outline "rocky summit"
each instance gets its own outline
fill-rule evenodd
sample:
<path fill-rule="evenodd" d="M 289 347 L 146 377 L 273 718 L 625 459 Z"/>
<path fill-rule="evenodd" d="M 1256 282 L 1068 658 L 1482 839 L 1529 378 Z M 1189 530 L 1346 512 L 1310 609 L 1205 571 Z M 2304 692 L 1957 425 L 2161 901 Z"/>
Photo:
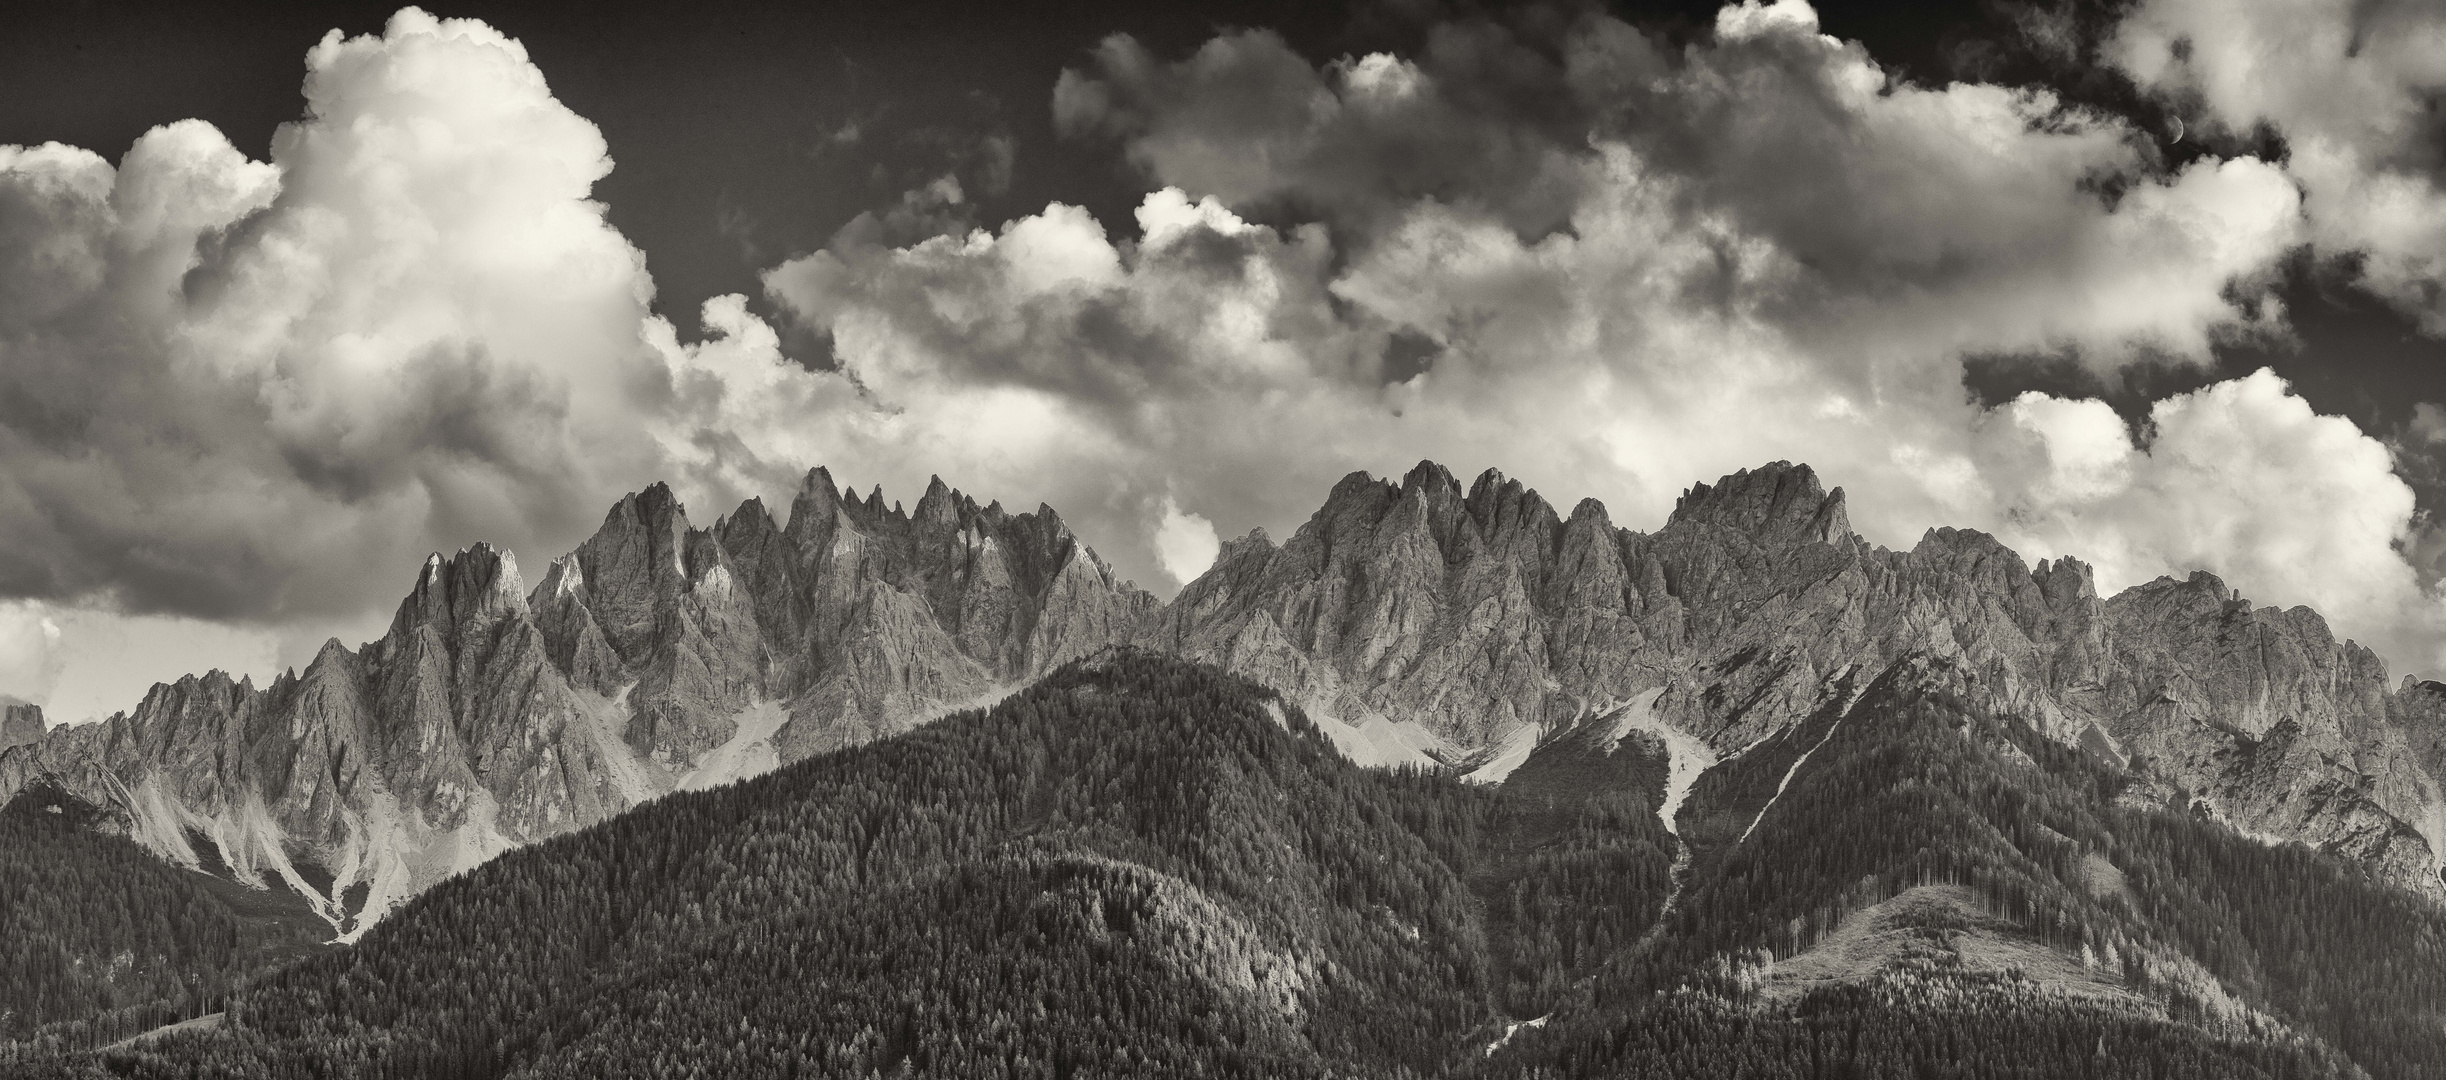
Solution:
<path fill-rule="evenodd" d="M 287 883 L 352 934 L 425 887 L 513 846 L 581 828 L 672 790 L 720 784 L 994 698 L 1072 658 L 1129 636 L 1155 607 L 1152 597 L 1119 580 L 1048 508 L 1016 516 L 935 483 L 912 512 L 838 489 L 822 469 L 810 473 L 783 526 L 756 500 L 700 529 L 663 484 L 621 499 L 594 535 L 528 586 L 511 554 L 485 545 L 428 560 L 382 639 L 352 650 L 332 640 L 309 666 L 261 687 L 216 672 L 156 686 L 135 709 L 98 724 L 67 727 L 0 757 L 0 802 L 42 780 L 110 812 L 115 825 L 167 859 L 189 866 L 223 863 L 243 881 Z"/>
<path fill-rule="evenodd" d="M 41 706 L 12 702 L 0 706 L 0 751 L 12 746 L 39 741 L 46 730 Z"/>
<path fill-rule="evenodd" d="M 1693 486 L 1657 532 L 1622 530 L 1593 499 L 1562 515 L 1531 490 L 1490 470 L 1465 488 L 1444 467 L 1424 462 L 1396 483 L 1354 473 L 1282 544 L 1258 531 L 1235 541 L 1167 606 L 1121 580 L 1047 508 L 1015 515 L 934 482 L 910 511 L 811 471 L 783 521 L 753 499 L 701 529 L 662 484 L 621 499 L 595 534 L 528 584 L 510 554 L 484 545 L 428 560 L 384 637 L 352 650 L 333 640 L 311 664 L 262 688 L 215 673 L 156 686 L 132 712 L 23 739 L 15 709 L 0 762 L 0 800 L 45 781 L 108 812 L 103 818 L 167 859 L 295 888 L 350 934 L 435 882 L 512 847 L 589 825 L 670 791 L 725 783 L 991 701 L 1071 660 L 1113 645 L 1137 645 L 1220 666 L 1293 699 L 1356 761 L 1448 768 L 1497 783 L 1535 747 L 1602 716 L 1649 730 L 1670 751 L 1682 791 L 1709 765 L 1784 734 L 1901 664 L 1944 660 L 1979 708 L 2012 714 L 2128 778 L 2120 798 L 2195 810 L 2265 839 L 2297 841 L 2363 861 L 2392 881 L 2437 895 L 2446 834 L 2446 685 L 2389 682 L 2372 652 L 2336 638 L 2315 611 L 2256 607 L 2204 572 L 2099 597 L 2089 568 L 2070 558 L 2031 565 L 1986 534 L 1936 528 L 1906 552 L 1876 547 L 1850 530 L 1842 489 L 1827 490 L 1808 467 L 1780 462 Z"/>
<path fill-rule="evenodd" d="M 1915 655 L 1946 659 L 1970 673 L 1982 705 L 2027 716 L 2044 732 L 2132 775 L 2129 798 L 2188 804 L 2255 835 L 2303 842 L 2372 862 L 2398 881 L 2435 892 L 2446 833 L 2440 742 L 2446 735 L 2446 685 L 2410 682 L 2393 689 L 2373 652 L 2336 638 L 2315 611 L 2253 606 L 2209 573 L 2153 581 L 2101 599 L 2088 567 L 2069 557 L 2032 566 L 1987 534 L 1933 528 L 1909 551 L 1884 550 L 1851 532 L 1841 488 L 1827 491 L 1809 467 L 1780 462 L 1691 487 L 1664 527 L 1649 535 L 1613 527 L 1602 504 L 1585 499 L 1565 519 L 1535 493 L 1491 470 L 1464 489 L 1445 468 L 1424 462 L 1396 484 L 1355 473 L 1308 523 L 1279 547 L 1260 532 L 1227 545 L 1215 566 L 1162 611 L 1149 643 L 1259 679 L 1293 694 L 1355 754 L 1477 767 L 1491 780 L 1539 738 L 1632 702 L 1721 758 L 1742 752 L 1815 712 L 1851 675 L 1874 676 Z"/>

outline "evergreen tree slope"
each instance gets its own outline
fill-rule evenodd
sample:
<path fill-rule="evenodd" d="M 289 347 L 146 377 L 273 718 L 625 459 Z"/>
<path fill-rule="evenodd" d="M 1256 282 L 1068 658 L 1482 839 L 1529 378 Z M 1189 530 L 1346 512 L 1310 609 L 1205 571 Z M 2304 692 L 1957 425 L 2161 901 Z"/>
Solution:
<path fill-rule="evenodd" d="M 1914 656 L 1794 729 L 1811 749 L 1799 771 L 1770 745 L 1756 762 L 1727 761 L 1698 784 L 1679 819 L 1694 852 L 1686 883 L 1651 944 L 1618 958 L 1568 1016 L 1510 1047 L 1521 1067 L 1554 1075 L 1695 1076 L 2446 1076 L 2446 912 L 2351 861 L 2245 838 L 2205 816 L 2138 804 L 2126 775 L 1981 706 L 1975 678 L 1948 663 Z M 1690 1047 L 1723 1046 L 1732 1056 L 1708 1067 L 1659 1065 Z"/>
<path fill-rule="evenodd" d="M 1298 711 L 1261 686 L 1178 660 L 1121 652 L 1070 665 L 997 706 L 710 792 L 683 792 L 592 828 L 515 851 L 420 895 L 353 946 L 300 964 L 235 996 L 225 1025 L 90 1056 L 18 1055 L 17 1073 L 66 1076 L 1615 1077 L 2433 1077 L 2446 1068 L 2446 913 L 2355 861 L 2258 841 L 2136 795 L 2129 776 L 1991 709 L 1974 672 L 1926 655 L 1830 681 L 1822 705 L 1780 737 L 1715 766 L 1691 790 L 1669 830 L 1658 816 L 1666 748 L 1599 715 L 1558 730 L 1498 786 L 1351 766 Z"/>
<path fill-rule="evenodd" d="M 325 926 L 303 902 L 285 889 L 257 887 L 165 864 L 125 838 L 95 832 L 86 826 L 96 810 L 54 787 L 22 790 L 0 810 L 0 1039 L 29 1039 L 34 1045 L 84 1048 L 108 1042 L 205 1009 L 247 974 L 315 951 Z"/>

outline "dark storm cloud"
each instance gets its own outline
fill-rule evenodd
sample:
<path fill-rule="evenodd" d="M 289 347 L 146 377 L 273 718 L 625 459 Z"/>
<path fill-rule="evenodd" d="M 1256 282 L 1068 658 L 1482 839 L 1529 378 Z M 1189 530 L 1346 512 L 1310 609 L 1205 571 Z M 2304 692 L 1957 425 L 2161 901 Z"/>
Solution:
<path fill-rule="evenodd" d="M 1601 142 L 1629 148 L 1643 170 L 1678 181 L 1671 208 L 1691 227 L 1718 220 L 1803 267 L 1771 301 L 1789 325 L 1836 338 L 1860 338 L 1856 309 L 1914 295 L 1945 298 L 2007 323 L 2022 320 L 2020 345 L 2073 348 L 2101 369 L 2150 355 L 2204 356 L 2200 335 L 2130 311 L 2098 332 L 2045 318 L 2058 305 L 2022 303 L 2016 293 L 2079 291 L 2083 278 L 2115 279 L 2121 246 L 2165 247 L 2138 232 L 2240 226 L 2237 250 L 2220 258 L 2209 289 L 2176 300 L 2192 323 L 2236 310 L 2218 295 L 2239 271 L 2266 258 L 2290 209 L 2282 180 L 2253 161 L 2176 170 L 2159 154 L 2153 133 L 2039 90 L 1957 85 L 1937 90 L 1891 81 L 1861 46 L 1820 37 L 1806 8 L 1732 8 L 1712 41 L 1680 48 L 1610 17 L 1586 15 L 1547 41 L 1531 42 L 1490 21 L 1437 26 L 1414 60 L 1379 54 L 1312 64 L 1263 31 L 1221 35 L 1178 62 L 1164 62 L 1127 37 L 1106 40 L 1090 73 L 1066 72 L 1053 98 L 1060 126 L 1075 135 L 1116 137 L 1153 180 L 1218 200 L 1256 221 L 1322 220 L 1346 253 L 1366 253 L 1421 199 L 1496 217 L 1528 243 L 1562 228 L 1595 197 L 1589 186 Z M 1742 255 L 1722 249 L 1723 274 L 1691 280 L 1693 298 L 1723 298 Z M 2157 332 L 2167 339 L 2136 351 L 2135 337 Z"/>
<path fill-rule="evenodd" d="M 1585 154 L 1590 117 L 1561 65 L 1491 22 L 1436 26 L 1413 61 L 1380 54 L 1314 66 L 1269 31 L 1246 31 L 1216 37 L 1183 61 L 1165 64 L 1128 36 L 1108 38 L 1096 51 L 1093 75 L 1066 70 L 1054 92 L 1056 126 L 1067 135 L 1118 137 L 1131 160 L 1157 180 L 1213 196 L 1259 219 L 1325 220 L 1356 236 L 1382 229 L 1397 208 L 1418 197 L 1463 202 L 1487 209 L 1530 240 L 1564 226 L 1578 196 L 1575 160 Z"/>

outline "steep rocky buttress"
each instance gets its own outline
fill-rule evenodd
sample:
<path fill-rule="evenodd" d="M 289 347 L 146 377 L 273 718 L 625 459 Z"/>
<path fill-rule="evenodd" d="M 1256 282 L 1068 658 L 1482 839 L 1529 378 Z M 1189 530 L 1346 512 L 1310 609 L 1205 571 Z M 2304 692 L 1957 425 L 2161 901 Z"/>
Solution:
<path fill-rule="evenodd" d="M 2312 610 L 2254 607 L 2207 573 L 2152 582 L 2100 599 L 2087 566 L 2068 558 L 2032 565 L 1982 532 L 1934 528 L 1907 552 L 1873 546 L 1850 530 L 1842 489 L 1826 490 L 1810 468 L 1779 462 L 1690 488 L 1664 527 L 1649 535 L 1613 527 L 1600 503 L 1584 500 L 1564 519 L 1534 493 L 1490 470 L 1465 490 L 1443 467 L 1424 462 L 1396 484 L 1357 473 L 1341 482 L 1315 516 L 1280 546 L 1260 532 L 1227 544 L 1214 567 L 1172 602 L 1142 642 L 1216 664 L 1291 692 L 1358 755 L 1443 761 L 1499 780 L 1509 750 L 1640 698 L 1660 721 L 1728 758 L 1809 716 L 1852 674 L 1871 677 L 1912 656 L 1943 657 L 1973 673 L 1986 706 L 2031 717 L 2042 730 L 2128 772 L 2131 799 L 2190 806 L 2260 836 L 2301 841 L 2372 862 L 2397 880 L 2438 894 L 2439 852 L 2446 851 L 2446 685 L 2419 682 L 2391 692 L 2375 654 L 2336 637 Z"/>
<path fill-rule="evenodd" d="M 345 931 L 359 929 L 423 887 L 506 848 L 593 823 L 673 789 L 718 784 L 984 702 L 1108 644 L 1139 644 L 1210 663 L 1281 689 L 1360 760 L 1440 764 L 1495 782 L 1539 740 L 1598 717 L 1627 717 L 1712 762 L 1774 738 L 1892 666 L 1938 656 L 1964 672 L 1984 707 L 2013 713 L 2127 775 L 2125 798 L 2215 815 L 2242 830 L 2363 859 L 2403 884 L 2441 896 L 2438 853 L 2446 850 L 2446 685 L 2410 681 L 2392 690 L 2375 655 L 2334 635 L 2314 611 L 2254 607 L 2207 573 L 2097 596 L 2089 569 L 2071 558 L 2031 565 L 1984 533 L 1935 528 L 1907 552 L 1873 546 L 1851 531 L 1841 489 L 1826 491 L 1810 468 L 1780 462 L 1692 487 L 1656 533 L 1618 529 L 1593 499 L 1561 516 L 1537 494 L 1491 470 L 1465 489 L 1443 467 L 1424 462 L 1396 483 L 1355 473 L 1284 543 L 1257 532 L 1234 542 L 1167 606 L 1120 580 L 1046 508 L 1016 516 L 934 482 L 910 512 L 811 472 L 782 522 L 756 500 L 699 529 L 662 484 L 623 498 L 592 537 L 526 585 L 512 556 L 485 545 L 428 561 L 383 638 L 353 651 L 334 641 L 309 665 L 262 688 L 215 673 L 155 687 L 132 713 L 48 732 L 12 708 L 0 756 L 0 801 L 45 777 L 96 806 L 163 857 L 297 887 Z"/>
<path fill-rule="evenodd" d="M 722 783 L 818 752 L 867 740 L 1019 686 L 1070 659 L 1133 634 L 1156 602 L 1115 576 L 1049 509 L 1014 516 L 934 482 L 911 515 L 881 497 L 840 493 L 820 468 L 809 475 L 784 528 L 755 500 L 701 530 L 663 484 L 621 499 L 592 538 L 552 564 L 530 591 L 511 555 L 485 545 L 428 560 L 384 637 L 353 651 L 332 640 L 310 665 L 261 689 L 217 672 L 155 687 L 135 710 L 96 724 L 66 727 L 0 756 L 0 802 L 45 777 L 100 808 L 151 850 L 190 867 L 220 860 L 241 880 L 290 884 L 343 930 L 356 931 L 428 885 L 516 845 L 586 826 L 673 789 Z"/>

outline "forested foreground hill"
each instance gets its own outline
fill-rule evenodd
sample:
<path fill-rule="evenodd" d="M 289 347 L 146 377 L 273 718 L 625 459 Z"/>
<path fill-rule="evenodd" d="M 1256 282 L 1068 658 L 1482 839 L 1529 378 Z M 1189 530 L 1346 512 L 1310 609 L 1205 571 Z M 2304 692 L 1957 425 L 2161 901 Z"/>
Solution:
<path fill-rule="evenodd" d="M 207 1010 L 244 977 L 316 951 L 329 934 L 327 925 L 294 894 L 279 888 L 248 888 L 224 875 L 186 870 L 166 864 L 128 839 L 88 829 L 95 808 L 47 785 L 22 791 L 0 808 L 0 1043 L 41 1033 L 44 1043 L 83 1047 L 102 1044 Z"/>
<path fill-rule="evenodd" d="M 235 995 L 222 1025 L 97 1054 L 18 1058 L 9 1069 L 30 1076 L 1253 1077 L 2426 1077 L 2446 1074 L 2446 913 L 2346 863 L 2121 799 L 2117 775 L 1973 703 L 1958 672 L 1918 658 L 1857 679 L 1815 715 L 1704 774 L 1664 822 L 1665 748 L 1601 715 L 1553 735 L 1499 787 L 1351 766 L 1301 714 L 1258 685 L 1175 660 L 1125 653 L 1071 665 L 997 706 L 711 792 L 676 794 L 601 825 L 513 852 L 424 893 L 352 947 L 308 960 Z"/>

